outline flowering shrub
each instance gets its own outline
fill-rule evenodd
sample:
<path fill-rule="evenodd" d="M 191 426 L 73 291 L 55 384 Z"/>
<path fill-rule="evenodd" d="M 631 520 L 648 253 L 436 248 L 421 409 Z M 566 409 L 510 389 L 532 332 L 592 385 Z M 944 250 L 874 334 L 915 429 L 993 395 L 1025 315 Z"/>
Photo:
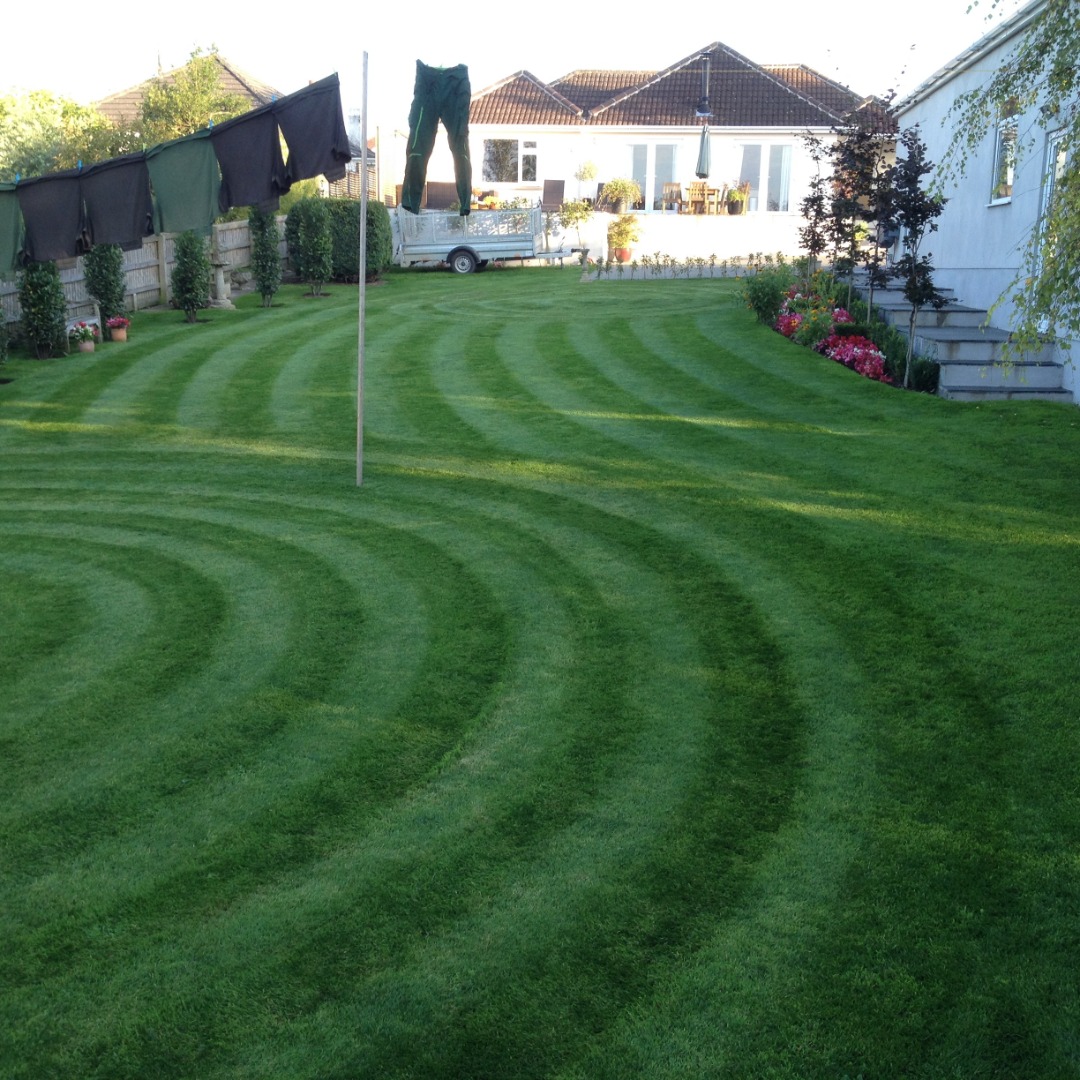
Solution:
<path fill-rule="evenodd" d="M 130 320 L 123 316 L 117 315 L 107 319 L 106 324 L 109 329 L 127 329 L 130 325 Z"/>
<path fill-rule="evenodd" d="M 812 307 L 803 314 L 800 323 L 793 336 L 794 342 L 807 347 L 813 347 L 824 338 L 832 334 L 834 327 L 834 318 L 832 310 L 826 307 Z"/>
<path fill-rule="evenodd" d="M 868 338 L 854 334 L 837 334 L 836 327 L 853 322 L 851 314 L 835 300 L 833 278 L 820 272 L 806 285 L 793 287 L 788 290 L 773 329 L 799 344 L 809 347 L 866 377 L 881 382 L 892 383 L 883 353 Z"/>
<path fill-rule="evenodd" d="M 859 336 L 844 336 L 833 334 L 818 343 L 815 347 L 817 351 L 866 377 L 880 382 L 891 383 L 892 379 L 887 372 L 885 357 L 869 339 Z"/>
<path fill-rule="evenodd" d="M 775 329 L 787 338 L 793 338 L 799 327 L 803 318 L 802 314 L 798 312 L 780 314 L 775 325 Z"/>
<path fill-rule="evenodd" d="M 97 341 L 99 331 L 97 325 L 80 321 L 75 324 L 69 332 L 69 339 L 73 342 L 89 341 L 93 342 Z"/>
<path fill-rule="evenodd" d="M 803 293 L 797 285 L 789 288 L 780 307 L 780 313 L 773 325 L 778 332 L 804 346 L 813 347 L 833 332 L 835 324 L 852 321 L 847 310 L 836 304 L 829 288 L 825 288 L 819 293 L 814 286 L 827 286 L 831 280 L 816 274 L 810 287 Z"/>

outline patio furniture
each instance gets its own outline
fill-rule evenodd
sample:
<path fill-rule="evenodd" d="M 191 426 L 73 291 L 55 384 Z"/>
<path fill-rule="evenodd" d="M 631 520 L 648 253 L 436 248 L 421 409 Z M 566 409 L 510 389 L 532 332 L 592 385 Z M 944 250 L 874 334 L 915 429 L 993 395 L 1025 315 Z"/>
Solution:
<path fill-rule="evenodd" d="M 684 202 L 681 184 L 677 182 L 667 182 L 663 184 L 662 207 L 665 211 L 673 207 L 679 212 L 683 211 Z"/>
<path fill-rule="evenodd" d="M 707 188 L 705 202 L 705 213 L 714 215 L 721 213 L 721 207 L 725 205 L 727 188 L 726 185 L 722 188 Z"/>
<path fill-rule="evenodd" d="M 688 192 L 684 208 L 684 212 L 695 214 L 704 214 L 707 195 L 707 184 L 703 181 L 693 181 L 688 186 Z"/>
<path fill-rule="evenodd" d="M 450 182 L 440 182 L 428 181 L 426 188 L 426 200 L 425 209 L 442 210 L 449 209 L 457 203 L 458 199 L 456 183 Z"/>
<path fill-rule="evenodd" d="M 545 212 L 556 212 L 561 209 L 564 198 L 565 180 L 545 180 L 541 200 L 541 209 Z"/>

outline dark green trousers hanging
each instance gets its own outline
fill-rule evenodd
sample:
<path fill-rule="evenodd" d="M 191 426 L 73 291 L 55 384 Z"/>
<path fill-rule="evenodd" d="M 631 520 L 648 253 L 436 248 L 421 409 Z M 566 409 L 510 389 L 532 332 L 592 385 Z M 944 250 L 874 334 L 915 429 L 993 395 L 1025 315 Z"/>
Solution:
<path fill-rule="evenodd" d="M 439 120 L 445 126 L 454 162 L 457 193 L 462 214 L 468 214 L 471 200 L 471 163 L 469 158 L 468 127 L 471 93 L 467 67 L 460 65 L 445 69 L 428 66 L 418 60 L 414 96 L 409 118 L 410 131 L 401 202 L 404 209 L 419 214 L 426 179 L 427 165 L 434 146 Z"/>

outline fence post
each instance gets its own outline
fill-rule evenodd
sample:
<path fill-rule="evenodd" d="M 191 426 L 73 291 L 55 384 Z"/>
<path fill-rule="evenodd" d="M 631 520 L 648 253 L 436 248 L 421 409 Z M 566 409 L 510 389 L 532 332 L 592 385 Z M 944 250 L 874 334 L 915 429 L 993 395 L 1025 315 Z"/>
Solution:
<path fill-rule="evenodd" d="M 167 307 L 171 301 L 171 283 L 167 270 L 166 251 L 168 238 L 174 234 L 161 233 L 156 236 L 160 303 Z"/>

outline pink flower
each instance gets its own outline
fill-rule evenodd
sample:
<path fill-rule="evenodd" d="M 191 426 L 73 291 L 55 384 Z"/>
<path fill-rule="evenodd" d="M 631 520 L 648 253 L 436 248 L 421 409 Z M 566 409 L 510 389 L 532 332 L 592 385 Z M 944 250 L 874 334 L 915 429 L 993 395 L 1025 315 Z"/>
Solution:
<path fill-rule="evenodd" d="M 798 313 L 791 313 L 787 314 L 781 314 L 776 322 L 775 329 L 785 337 L 790 338 L 794 336 L 803 320 L 802 314 Z"/>

